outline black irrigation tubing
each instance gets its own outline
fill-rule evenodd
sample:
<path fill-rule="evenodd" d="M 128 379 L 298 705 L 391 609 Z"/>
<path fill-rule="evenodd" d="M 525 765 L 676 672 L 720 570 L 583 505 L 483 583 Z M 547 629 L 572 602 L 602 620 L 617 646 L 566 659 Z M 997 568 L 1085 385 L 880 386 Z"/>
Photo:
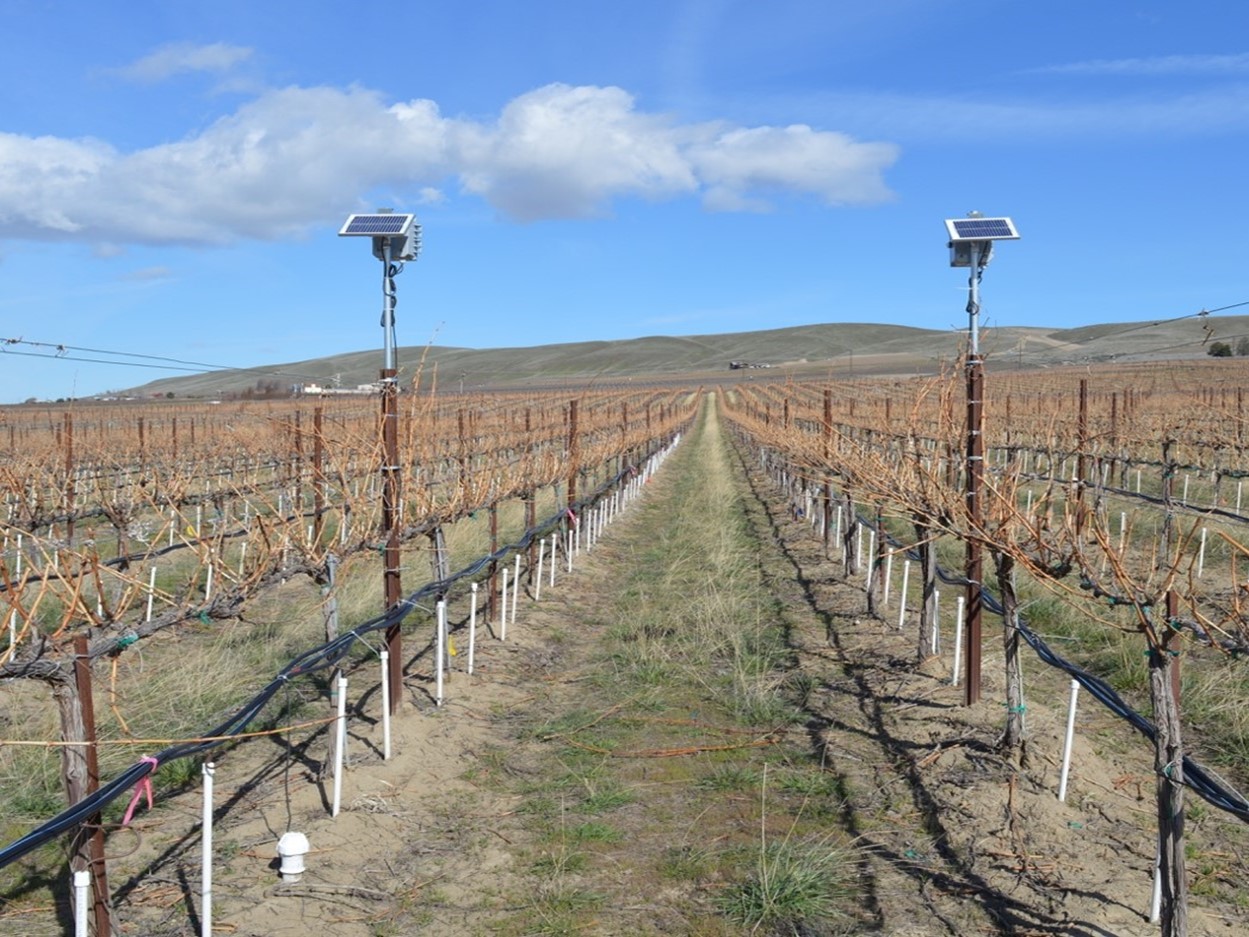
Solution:
<path fill-rule="evenodd" d="M 559 527 L 567 517 L 567 509 L 562 508 L 541 523 L 526 530 L 518 542 L 502 546 L 444 580 L 427 583 L 389 610 L 328 642 L 305 652 L 291 661 L 260 692 L 228 718 L 204 735 L 212 741 L 191 742 L 175 745 L 139 761 L 93 793 L 24 836 L 0 850 L 1 869 L 87 820 L 156 771 L 159 766 L 178 759 L 194 756 L 225 745 L 233 737 L 242 734 L 278 691 L 292 679 L 337 666 L 364 635 L 397 625 L 426 598 L 445 595 L 451 585 L 480 571 L 491 563 L 527 548 L 536 539 Z M 592 495 L 577 501 L 574 507 L 581 510 L 595 503 L 607 492 L 637 471 L 630 466 L 599 486 Z"/>
<path fill-rule="evenodd" d="M 1043 662 L 1067 673 L 1113 713 L 1126 721 L 1152 742 L 1156 742 L 1157 730 L 1153 723 L 1130 707 L 1108 683 L 1054 652 L 1041 637 L 1031 630 L 1022 616 L 1017 616 L 1015 629 Z M 1249 823 L 1249 801 L 1210 770 L 1187 755 L 1182 758 L 1182 783 L 1212 806 Z M 985 607 L 995 614 L 1003 617 L 1005 609 L 989 589 L 980 584 L 980 597 Z M 937 563 L 936 574 L 946 584 L 966 586 L 970 584 L 966 578 L 949 573 Z M 860 522 L 874 527 L 874 520 L 855 511 Z M 903 551 L 906 556 L 918 560 L 920 555 L 914 547 Z M 885 538 L 893 547 L 900 547 L 902 543 L 886 532 Z"/>

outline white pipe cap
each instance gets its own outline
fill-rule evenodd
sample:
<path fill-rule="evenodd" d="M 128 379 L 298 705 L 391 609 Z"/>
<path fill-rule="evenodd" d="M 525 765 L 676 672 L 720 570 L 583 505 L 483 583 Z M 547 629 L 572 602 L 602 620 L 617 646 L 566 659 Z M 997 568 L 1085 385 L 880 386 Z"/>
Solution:
<path fill-rule="evenodd" d="M 284 834 L 280 839 L 277 846 L 277 854 L 280 861 L 280 871 L 285 882 L 298 882 L 305 869 L 305 856 L 310 850 L 310 844 L 305 834 L 291 831 Z"/>

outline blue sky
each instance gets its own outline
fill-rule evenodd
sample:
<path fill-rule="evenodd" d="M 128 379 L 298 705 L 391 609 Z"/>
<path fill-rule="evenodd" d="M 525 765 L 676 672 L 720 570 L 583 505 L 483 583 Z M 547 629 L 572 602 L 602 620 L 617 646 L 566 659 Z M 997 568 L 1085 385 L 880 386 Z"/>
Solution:
<path fill-rule="evenodd" d="M 1172 317 L 1249 300 L 1249 4 L 1241 2 L 1015 2 L 728 0 L 448 0 L 367 6 L 334 2 L 81 2 L 6 0 L 0 6 L 0 338 L 24 341 L 0 346 L 0 401 L 86 395 L 175 373 L 67 360 L 21 356 L 37 342 L 238 366 L 273 364 L 380 346 L 380 268 L 363 241 L 335 236 L 347 214 L 387 206 L 419 214 L 425 251 L 398 279 L 398 343 L 494 347 L 655 335 L 731 332 L 820 322 L 877 321 L 937 328 L 964 327 L 965 275 L 949 268 L 942 220 L 974 210 L 1014 217 L 1023 239 L 1001 247 L 982 284 L 986 324 L 1063 326 Z"/>

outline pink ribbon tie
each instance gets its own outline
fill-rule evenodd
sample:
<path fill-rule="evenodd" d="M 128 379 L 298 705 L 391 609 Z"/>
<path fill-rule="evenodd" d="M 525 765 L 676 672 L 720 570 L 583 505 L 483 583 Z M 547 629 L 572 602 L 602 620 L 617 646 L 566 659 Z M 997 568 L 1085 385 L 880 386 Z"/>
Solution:
<path fill-rule="evenodd" d="M 128 826 L 131 822 L 135 810 L 141 798 L 145 796 L 149 811 L 153 806 L 153 796 L 151 780 L 151 775 L 159 766 L 158 760 L 151 756 L 143 756 L 140 760 L 141 764 L 145 763 L 151 765 L 151 771 L 137 782 L 134 792 L 123 817 L 122 826 Z"/>

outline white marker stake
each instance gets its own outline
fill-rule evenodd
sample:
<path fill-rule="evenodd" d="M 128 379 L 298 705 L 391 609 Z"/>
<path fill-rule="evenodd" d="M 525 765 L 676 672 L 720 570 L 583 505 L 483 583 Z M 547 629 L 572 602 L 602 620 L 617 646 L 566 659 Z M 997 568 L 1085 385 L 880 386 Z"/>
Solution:
<path fill-rule="evenodd" d="M 500 641 L 506 641 L 508 610 L 508 570 L 505 565 L 502 569 L 501 596 L 501 613 L 499 621 L 500 627 Z"/>
<path fill-rule="evenodd" d="M 146 612 L 145 621 L 150 622 L 152 617 L 154 593 L 154 585 L 156 577 L 156 569 L 154 565 L 150 571 L 148 590 L 148 595 L 146 605 Z"/>
<path fill-rule="evenodd" d="M 1203 527 L 1201 531 L 1199 551 L 1196 576 L 1200 579 L 1203 575 L 1207 536 L 1207 528 Z"/>
<path fill-rule="evenodd" d="M 90 902 L 90 872 L 84 869 L 75 871 L 72 876 L 73 888 L 75 903 L 75 937 L 88 937 L 88 913 Z"/>
<path fill-rule="evenodd" d="M 573 531 L 569 529 L 566 540 L 567 544 L 566 550 L 567 572 L 571 574 L 573 562 Z"/>
<path fill-rule="evenodd" d="M 1160 846 L 1158 848 L 1155 861 L 1152 894 L 1151 900 L 1150 923 L 1154 924 L 1159 923 L 1161 914 L 1161 894 L 1162 890 L 1161 873 Z"/>
<path fill-rule="evenodd" d="M 939 607 L 940 594 L 940 590 L 934 590 L 934 601 L 933 606 L 934 612 L 931 632 L 930 647 L 932 655 L 938 655 L 940 651 Z"/>
<path fill-rule="evenodd" d="M 869 530 L 867 555 L 868 553 L 868 562 L 865 569 L 864 582 L 865 589 L 870 588 L 872 573 L 876 565 L 875 546 L 875 529 Z"/>
<path fill-rule="evenodd" d="M 955 639 L 951 684 L 957 686 L 960 681 L 960 676 L 963 630 L 964 630 L 964 608 L 965 596 L 958 596 L 956 606 Z"/>
<path fill-rule="evenodd" d="M 539 549 L 539 553 L 537 561 L 537 574 L 534 583 L 534 598 L 535 602 L 540 600 L 540 597 L 543 575 L 545 548 L 545 538 L 538 540 Z"/>
<path fill-rule="evenodd" d="M 862 566 L 863 540 L 863 525 L 859 524 L 856 528 L 855 564 L 857 569 Z"/>
<path fill-rule="evenodd" d="M 1241 505 L 1243 484 L 1243 480 L 1238 480 L 1237 484 L 1236 507 L 1236 512 L 1238 515 L 1241 511 Z"/>
<path fill-rule="evenodd" d="M 549 575 L 549 586 L 553 589 L 555 582 L 557 548 L 558 540 L 558 531 L 551 534 L 551 559 Z"/>
<path fill-rule="evenodd" d="M 436 604 L 436 626 L 435 681 L 435 702 L 437 706 L 441 707 L 444 701 L 444 678 L 446 647 L 446 605 L 444 600 L 439 600 Z"/>
<path fill-rule="evenodd" d="M 342 775 L 346 737 L 346 700 L 348 679 L 345 675 L 340 675 L 337 682 L 337 716 L 335 726 L 337 738 L 334 763 L 334 777 L 331 816 L 336 819 L 340 811 L 341 797 Z"/>
<path fill-rule="evenodd" d="M 1061 802 L 1065 802 L 1067 790 L 1075 721 L 1080 684 L 1077 680 L 1071 679 L 1071 690 L 1060 776 L 1060 784 L 1058 792 L 1058 798 Z"/>
<path fill-rule="evenodd" d="M 241 578 L 244 574 L 245 568 L 245 560 L 248 544 L 248 542 L 244 541 L 240 548 L 239 567 L 239 574 Z"/>
<path fill-rule="evenodd" d="M 212 888 L 214 775 L 215 767 L 214 762 L 207 762 L 202 765 L 203 785 L 202 827 L 202 863 L 200 920 L 201 924 L 201 937 L 212 937 Z"/>
<path fill-rule="evenodd" d="M 1121 512 L 1120 517 L 1119 545 L 1118 550 L 1119 554 L 1122 555 L 1123 553 L 1126 541 L 1126 512 Z"/>
<path fill-rule="evenodd" d="M 478 585 L 475 581 L 470 587 L 471 596 L 468 652 L 467 667 L 467 673 L 471 675 L 474 671 L 476 627 L 477 625 Z"/>
<path fill-rule="evenodd" d="M 900 605 L 898 621 L 898 628 L 900 631 L 903 627 L 907 604 L 907 591 L 909 579 L 910 560 L 905 560 L 903 566 L 903 573 L 900 596 Z"/>
<path fill-rule="evenodd" d="M 384 760 L 390 760 L 392 754 L 390 717 L 391 707 L 391 692 L 389 672 L 389 650 L 383 646 L 379 653 L 381 672 L 381 692 L 383 743 L 383 752 Z"/>
<path fill-rule="evenodd" d="M 513 582 L 513 591 L 511 611 L 511 625 L 515 625 L 519 595 L 521 591 L 520 580 L 520 568 L 521 558 L 519 553 L 515 556 Z"/>
<path fill-rule="evenodd" d="M 886 554 L 885 563 L 885 577 L 882 604 L 882 608 L 887 608 L 891 586 L 892 568 L 894 554 L 892 550 Z"/>
<path fill-rule="evenodd" d="M 211 601 L 212 590 L 214 574 L 214 565 L 210 562 L 207 567 L 205 587 L 205 603 Z"/>

